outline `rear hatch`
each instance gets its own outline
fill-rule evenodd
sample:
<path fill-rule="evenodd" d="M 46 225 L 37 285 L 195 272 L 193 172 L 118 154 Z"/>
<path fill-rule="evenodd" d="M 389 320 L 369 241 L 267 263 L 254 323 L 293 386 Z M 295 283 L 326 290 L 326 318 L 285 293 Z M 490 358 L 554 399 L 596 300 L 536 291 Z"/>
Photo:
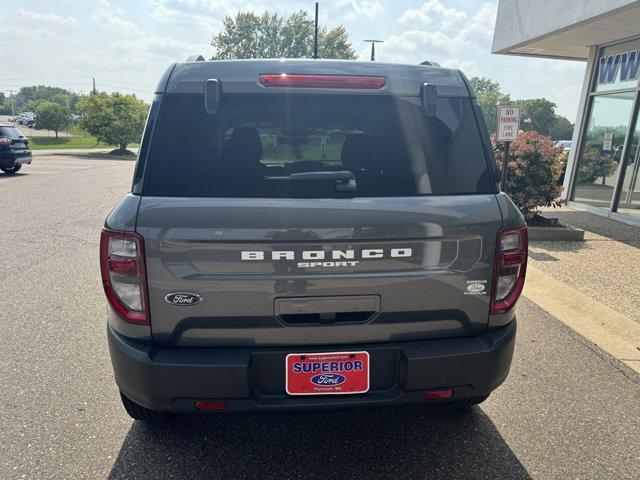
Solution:
<path fill-rule="evenodd" d="M 16 127 L 0 125 L 0 149 L 13 153 L 23 153 L 28 150 L 28 141 Z"/>
<path fill-rule="evenodd" d="M 207 113 L 203 93 L 164 94 L 151 145 L 147 157 L 136 231 L 144 237 L 152 334 L 156 343 L 181 346 L 289 346 L 383 342 L 474 335 L 484 332 L 488 321 L 496 237 L 502 221 L 473 106 L 470 98 L 438 97 L 435 110 L 426 116 L 419 95 L 401 96 L 383 92 L 305 94 L 280 88 L 258 94 L 224 94 L 215 114 Z"/>

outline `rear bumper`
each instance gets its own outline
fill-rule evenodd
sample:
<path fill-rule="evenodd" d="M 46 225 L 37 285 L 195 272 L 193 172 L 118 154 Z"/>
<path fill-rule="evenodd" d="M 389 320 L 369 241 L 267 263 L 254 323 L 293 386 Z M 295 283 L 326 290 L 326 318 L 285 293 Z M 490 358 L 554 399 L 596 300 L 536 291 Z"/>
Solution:
<path fill-rule="evenodd" d="M 225 401 L 229 411 L 272 411 L 393 405 L 423 402 L 425 390 L 451 388 L 454 392 L 453 400 L 488 394 L 502 383 L 508 375 L 515 343 L 516 319 L 504 327 L 487 331 L 484 335 L 473 337 L 379 344 L 284 349 L 276 348 L 161 348 L 127 339 L 108 327 L 109 347 L 117 385 L 125 395 L 145 407 L 157 410 L 179 412 L 195 412 L 194 402 L 200 400 Z M 367 394 L 334 396 L 290 397 L 285 392 L 285 358 L 288 353 L 316 351 L 321 352 L 342 351 L 346 350 L 367 350 L 371 356 L 370 390 Z"/>
<path fill-rule="evenodd" d="M 12 166 L 15 164 L 30 164 L 32 161 L 32 154 L 30 150 L 26 151 L 18 152 L 4 151 L 0 151 L 0 166 Z"/>

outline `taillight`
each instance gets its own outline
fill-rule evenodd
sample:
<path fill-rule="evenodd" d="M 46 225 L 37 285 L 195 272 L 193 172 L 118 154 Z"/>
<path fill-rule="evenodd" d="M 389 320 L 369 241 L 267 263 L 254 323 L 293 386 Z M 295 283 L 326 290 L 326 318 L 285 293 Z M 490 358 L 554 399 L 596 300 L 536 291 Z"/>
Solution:
<path fill-rule="evenodd" d="M 503 228 L 498 234 L 494 270 L 491 313 L 498 314 L 507 312 L 515 305 L 523 289 L 526 271 L 528 247 L 527 227 Z"/>
<path fill-rule="evenodd" d="M 0 145 L 6 146 L 11 144 L 11 139 L 7 138 L 0 138 Z"/>
<path fill-rule="evenodd" d="M 377 89 L 384 87 L 386 83 L 385 77 L 363 76 L 329 75 L 306 75 L 282 73 L 271 75 L 264 74 L 259 76 L 259 80 L 260 84 L 266 87 L 304 87 L 327 88 Z"/>
<path fill-rule="evenodd" d="M 149 318 L 147 298 L 146 271 L 144 261 L 143 239 L 138 234 L 131 232 L 118 232 L 103 230 L 101 235 L 100 252 L 100 258 L 102 281 L 107 298 L 111 305 L 126 322 L 143 325 L 149 325 Z"/>

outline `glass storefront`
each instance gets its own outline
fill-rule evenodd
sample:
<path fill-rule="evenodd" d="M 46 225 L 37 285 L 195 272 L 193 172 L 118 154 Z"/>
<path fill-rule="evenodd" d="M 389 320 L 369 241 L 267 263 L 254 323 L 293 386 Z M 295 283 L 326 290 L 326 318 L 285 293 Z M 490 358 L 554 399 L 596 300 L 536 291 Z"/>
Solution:
<path fill-rule="evenodd" d="M 595 84 L 590 97 L 589 112 L 585 126 L 576 165 L 571 194 L 572 201 L 608 212 L 620 213 L 640 219 L 640 148 L 640 122 L 638 94 L 638 79 L 640 75 L 640 39 L 616 45 L 601 48 L 596 62 Z"/>

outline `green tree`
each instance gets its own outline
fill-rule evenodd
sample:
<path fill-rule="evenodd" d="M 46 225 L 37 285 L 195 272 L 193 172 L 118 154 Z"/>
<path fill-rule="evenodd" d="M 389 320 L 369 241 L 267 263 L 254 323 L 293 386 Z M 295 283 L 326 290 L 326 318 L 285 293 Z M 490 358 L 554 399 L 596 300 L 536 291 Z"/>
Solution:
<path fill-rule="evenodd" d="M 0 92 L 0 114 L 6 115 L 11 114 L 11 100 L 10 98 L 6 98 L 3 92 Z"/>
<path fill-rule="evenodd" d="M 42 100 L 38 105 L 36 111 L 37 124 L 39 128 L 55 131 L 56 138 L 58 138 L 58 132 L 65 128 L 70 123 L 71 119 L 69 110 L 65 107 L 56 103 L 44 100 Z"/>
<path fill-rule="evenodd" d="M 551 129 L 554 124 L 556 115 L 555 112 L 556 104 L 544 98 L 517 100 L 513 103 L 520 107 L 521 123 L 521 128 L 525 131 L 536 131 L 545 136 L 549 136 Z M 524 123 L 525 118 L 530 118 L 532 123 Z"/>
<path fill-rule="evenodd" d="M 259 15 L 251 12 L 240 12 L 234 17 L 226 16 L 223 22 L 223 31 L 214 37 L 212 42 L 215 52 L 211 59 L 281 58 L 307 58 L 313 55 L 314 22 L 305 11 L 301 10 L 286 18 L 274 13 L 265 12 Z M 356 59 L 357 55 L 348 39 L 348 34 L 342 25 L 328 31 L 326 27 L 319 28 L 318 41 L 318 54 L 322 58 Z"/>
<path fill-rule="evenodd" d="M 488 129 L 490 134 L 495 134 L 497 130 L 498 111 L 500 106 L 510 105 L 513 103 L 510 96 L 501 92 L 499 83 L 491 81 L 490 79 L 483 77 L 473 77 L 469 80 L 478 97 L 478 103 L 483 112 Z"/>
<path fill-rule="evenodd" d="M 87 95 L 78 104 L 78 110 L 83 114 L 80 123 L 80 128 L 95 136 L 98 141 L 110 145 L 118 145 L 118 152 L 123 153 L 129 143 L 139 141 L 143 131 L 146 117 L 148 112 L 148 104 L 132 95 L 114 93 L 110 95 L 104 92 Z"/>
<path fill-rule="evenodd" d="M 552 127 L 551 126 L 550 134 L 551 138 L 555 140 L 570 140 L 573 135 L 574 125 L 565 117 L 559 115 L 555 115 Z"/>
<path fill-rule="evenodd" d="M 474 89 L 477 95 L 484 95 L 490 93 L 500 93 L 500 84 L 486 77 L 473 77 L 469 80 Z"/>

